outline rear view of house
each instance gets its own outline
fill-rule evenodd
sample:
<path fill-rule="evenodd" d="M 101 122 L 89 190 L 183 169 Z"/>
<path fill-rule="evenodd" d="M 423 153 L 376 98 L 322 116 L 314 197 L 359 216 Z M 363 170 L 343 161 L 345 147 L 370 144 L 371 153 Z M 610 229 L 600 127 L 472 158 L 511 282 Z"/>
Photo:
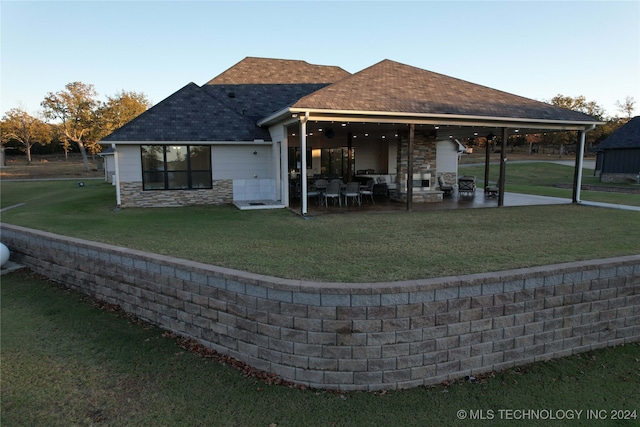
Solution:
<path fill-rule="evenodd" d="M 581 138 L 599 122 L 590 116 L 385 59 L 353 75 L 336 66 L 313 65 L 303 61 L 248 57 L 201 86 L 190 83 L 102 140 L 113 149 L 118 205 L 124 207 L 144 207 L 221 204 L 251 205 L 268 208 L 289 206 L 291 198 L 299 198 L 303 216 L 306 212 L 308 186 L 312 179 L 337 177 L 347 181 L 375 179 L 386 182 L 397 200 L 418 203 L 443 201 L 437 182 L 441 179 L 448 183 L 456 182 L 461 139 L 491 134 L 502 135 L 504 140 L 511 132 L 534 133 L 546 130 L 576 130 Z"/>

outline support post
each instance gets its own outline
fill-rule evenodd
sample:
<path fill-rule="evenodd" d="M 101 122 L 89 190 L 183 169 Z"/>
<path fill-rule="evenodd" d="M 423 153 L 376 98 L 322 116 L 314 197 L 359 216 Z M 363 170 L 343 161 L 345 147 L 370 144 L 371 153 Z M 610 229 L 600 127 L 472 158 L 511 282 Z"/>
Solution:
<path fill-rule="evenodd" d="M 487 188 L 489 184 L 490 160 L 490 148 L 491 140 L 493 140 L 489 137 L 493 134 L 489 134 L 486 138 L 485 151 L 485 165 L 484 180 L 484 184 L 485 194 Z"/>
<path fill-rule="evenodd" d="M 411 212 L 412 208 L 413 186 L 413 152 L 415 132 L 415 125 L 410 123 L 409 128 L 408 153 L 407 154 L 408 161 L 407 166 L 407 201 L 406 210 Z"/>
<path fill-rule="evenodd" d="M 506 144 L 508 137 L 508 128 L 502 128 L 502 136 L 500 158 L 500 164 L 499 187 L 498 206 L 500 207 L 504 206 L 504 193 L 506 177 Z"/>
<path fill-rule="evenodd" d="M 348 132 L 347 138 L 348 160 L 347 164 L 348 168 L 347 175 L 347 182 L 351 182 L 353 177 L 352 178 L 353 158 L 353 136 L 352 132 Z"/>
<path fill-rule="evenodd" d="M 301 151 L 301 168 L 300 179 L 301 201 L 301 215 L 306 216 L 307 214 L 307 166 L 306 162 L 307 140 L 307 134 L 306 124 L 308 120 L 308 111 L 304 116 L 300 118 L 300 129 Z"/>
<path fill-rule="evenodd" d="M 581 203 L 580 195 L 581 191 L 582 175 L 583 161 L 586 131 L 580 130 L 578 133 L 578 142 L 577 146 L 576 155 L 573 188 L 572 203 Z"/>

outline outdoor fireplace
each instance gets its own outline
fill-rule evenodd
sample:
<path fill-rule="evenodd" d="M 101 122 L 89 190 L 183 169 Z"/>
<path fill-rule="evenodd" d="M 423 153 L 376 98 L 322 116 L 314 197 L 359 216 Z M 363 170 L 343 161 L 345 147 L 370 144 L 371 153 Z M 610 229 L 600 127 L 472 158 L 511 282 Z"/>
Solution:
<path fill-rule="evenodd" d="M 412 185 L 415 190 L 419 189 L 423 191 L 430 191 L 430 183 L 431 173 L 423 173 L 421 174 L 413 174 Z"/>

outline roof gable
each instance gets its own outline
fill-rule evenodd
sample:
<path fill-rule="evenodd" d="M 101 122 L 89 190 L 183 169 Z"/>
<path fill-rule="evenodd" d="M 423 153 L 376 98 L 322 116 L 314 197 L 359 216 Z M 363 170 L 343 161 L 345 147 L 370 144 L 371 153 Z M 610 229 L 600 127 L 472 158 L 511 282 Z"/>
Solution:
<path fill-rule="evenodd" d="M 609 149 L 640 148 L 640 116 L 636 116 L 615 131 L 599 144 L 595 149 L 599 151 Z"/>
<path fill-rule="evenodd" d="M 455 115 L 485 117 L 501 117 L 548 120 L 597 121 L 588 115 L 504 92 L 458 79 L 389 60 L 385 60 L 328 86 L 297 101 L 292 107 L 299 108 L 409 113 L 443 115 Z"/>
<path fill-rule="evenodd" d="M 306 61 L 247 57 L 208 82 L 207 85 L 228 84 L 303 84 L 332 83 L 350 75 L 350 73 L 337 66 L 328 66 L 308 64 Z"/>
<path fill-rule="evenodd" d="M 271 140 L 268 131 L 257 127 L 254 121 L 230 109 L 219 102 L 196 84 L 190 83 L 112 133 L 103 139 L 102 142 L 119 141 L 252 141 L 256 139 Z"/>

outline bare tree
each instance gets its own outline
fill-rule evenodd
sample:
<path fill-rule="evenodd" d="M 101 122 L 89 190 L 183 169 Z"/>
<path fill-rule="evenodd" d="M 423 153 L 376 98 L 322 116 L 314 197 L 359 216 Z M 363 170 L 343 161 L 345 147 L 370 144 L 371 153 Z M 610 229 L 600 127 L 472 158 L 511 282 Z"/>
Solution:
<path fill-rule="evenodd" d="M 631 119 L 633 112 L 635 108 L 635 100 L 632 96 L 627 96 L 623 102 L 619 101 L 615 102 L 618 108 L 618 110 L 626 114 L 626 119 Z"/>

